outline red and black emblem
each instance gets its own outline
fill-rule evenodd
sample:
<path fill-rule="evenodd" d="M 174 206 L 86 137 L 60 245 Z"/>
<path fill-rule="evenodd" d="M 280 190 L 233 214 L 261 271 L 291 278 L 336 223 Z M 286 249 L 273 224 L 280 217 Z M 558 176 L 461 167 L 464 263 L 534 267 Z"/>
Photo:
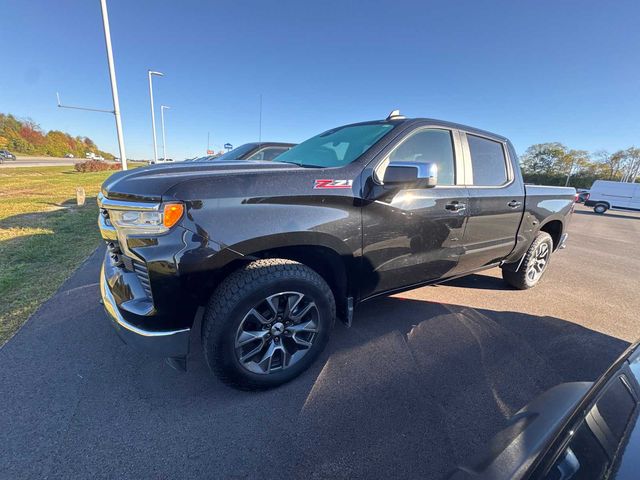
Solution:
<path fill-rule="evenodd" d="M 315 179 L 314 189 L 347 189 L 352 187 L 353 180 L 339 179 L 338 180 L 334 179 Z"/>

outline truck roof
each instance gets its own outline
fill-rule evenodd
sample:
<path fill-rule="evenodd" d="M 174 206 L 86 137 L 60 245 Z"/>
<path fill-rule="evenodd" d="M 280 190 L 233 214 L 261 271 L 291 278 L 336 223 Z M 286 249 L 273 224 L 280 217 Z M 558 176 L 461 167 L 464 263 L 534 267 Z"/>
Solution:
<path fill-rule="evenodd" d="M 490 137 L 503 142 L 507 142 L 508 138 L 498 134 L 470 126 L 442 120 L 422 117 L 410 118 L 399 117 L 401 118 L 392 118 L 384 120 L 379 120 L 360 122 L 342 126 L 344 127 L 348 126 L 387 123 L 397 125 L 402 124 L 408 126 L 415 124 L 427 123 L 447 128 L 463 130 L 463 131 L 482 136 Z M 333 128 L 328 131 L 334 130 Z"/>

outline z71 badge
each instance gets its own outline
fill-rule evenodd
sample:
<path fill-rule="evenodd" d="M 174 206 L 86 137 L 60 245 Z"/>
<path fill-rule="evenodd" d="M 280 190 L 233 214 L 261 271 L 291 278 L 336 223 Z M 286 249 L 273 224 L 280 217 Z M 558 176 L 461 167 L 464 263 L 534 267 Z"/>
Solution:
<path fill-rule="evenodd" d="M 338 179 L 339 180 L 331 179 L 316 179 L 315 182 L 314 189 L 340 189 L 351 188 L 354 180 Z"/>

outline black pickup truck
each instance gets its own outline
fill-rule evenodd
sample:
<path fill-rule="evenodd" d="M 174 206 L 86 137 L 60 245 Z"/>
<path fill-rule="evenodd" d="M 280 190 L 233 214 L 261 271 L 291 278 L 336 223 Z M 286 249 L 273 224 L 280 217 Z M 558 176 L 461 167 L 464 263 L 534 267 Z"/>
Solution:
<path fill-rule="evenodd" d="M 439 282 L 497 266 L 502 267 L 504 279 L 517 289 L 531 288 L 544 276 L 552 252 L 563 247 L 575 193 L 573 188 L 524 186 L 514 147 L 506 138 L 473 128 L 431 119 L 408 119 L 394 112 L 384 120 L 353 124 L 330 129 L 281 154 L 276 161 L 220 161 L 140 168 L 114 174 L 103 183 L 99 199 L 99 227 L 108 245 L 100 280 L 103 302 L 119 335 L 126 342 L 167 358 L 173 366 L 185 368 L 194 319 L 202 315 L 201 337 L 206 360 L 213 371 L 228 384 L 245 389 L 269 388 L 290 380 L 310 366 L 327 343 L 335 317 L 350 325 L 355 305 L 374 297 Z"/>

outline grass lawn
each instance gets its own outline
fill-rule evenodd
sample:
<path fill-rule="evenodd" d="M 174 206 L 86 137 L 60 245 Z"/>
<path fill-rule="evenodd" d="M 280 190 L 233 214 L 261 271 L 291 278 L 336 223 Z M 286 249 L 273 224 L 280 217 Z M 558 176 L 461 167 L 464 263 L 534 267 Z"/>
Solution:
<path fill-rule="evenodd" d="M 0 346 L 8 340 L 38 307 L 44 301 L 52 295 L 88 255 L 99 245 L 100 239 L 97 223 L 97 208 L 95 199 L 101 184 L 112 172 L 77 173 L 72 167 L 45 167 L 41 168 L 9 168 L 0 170 Z M 76 207 L 76 187 L 84 187 L 88 201 L 84 207 Z"/>

